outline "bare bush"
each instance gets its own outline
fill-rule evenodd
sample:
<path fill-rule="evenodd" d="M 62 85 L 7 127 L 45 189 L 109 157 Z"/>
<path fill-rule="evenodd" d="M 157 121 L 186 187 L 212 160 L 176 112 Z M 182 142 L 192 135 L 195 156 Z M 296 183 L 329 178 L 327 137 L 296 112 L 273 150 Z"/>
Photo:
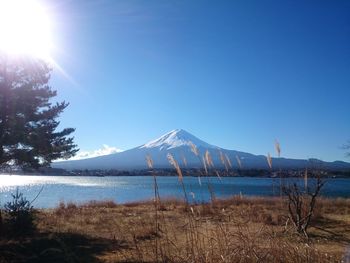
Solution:
<path fill-rule="evenodd" d="M 287 197 L 288 204 L 289 218 L 293 224 L 297 232 L 304 235 L 308 238 L 308 234 L 307 231 L 310 224 L 311 219 L 314 213 L 316 201 L 319 194 L 325 182 L 318 178 L 317 179 L 316 184 L 313 190 L 309 188 L 305 191 L 302 190 L 301 187 L 294 183 L 290 185 L 282 187 L 283 192 Z"/>

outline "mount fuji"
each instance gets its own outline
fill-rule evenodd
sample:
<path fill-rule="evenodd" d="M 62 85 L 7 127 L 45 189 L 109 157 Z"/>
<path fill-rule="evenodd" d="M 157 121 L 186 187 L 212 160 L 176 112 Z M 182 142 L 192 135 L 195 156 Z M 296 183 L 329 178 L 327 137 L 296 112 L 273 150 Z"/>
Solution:
<path fill-rule="evenodd" d="M 146 156 L 151 156 L 154 164 L 154 168 L 170 168 L 171 166 L 168 161 L 167 156 L 168 153 L 172 154 L 179 163 L 181 167 L 194 168 L 202 167 L 201 157 L 208 151 L 212 157 L 215 167 L 220 168 L 224 167 L 221 161 L 222 156 L 228 159 L 233 168 L 252 169 L 269 169 L 266 156 L 262 155 L 256 155 L 244 152 L 224 149 L 214 145 L 209 144 L 186 131 L 182 129 L 176 129 L 165 134 L 159 138 L 151 141 L 138 147 L 118 153 L 86 159 L 78 160 L 72 160 L 52 163 L 52 167 L 70 170 L 79 169 L 115 169 L 122 170 L 147 169 Z M 315 159 L 301 159 L 272 158 L 272 166 L 280 168 L 290 168 L 299 169 L 309 167 L 321 167 L 325 169 L 339 170 L 350 169 L 350 163 L 340 161 L 330 162 L 325 162 Z M 191 149 L 192 143 L 198 150 L 200 158 L 194 154 Z"/>

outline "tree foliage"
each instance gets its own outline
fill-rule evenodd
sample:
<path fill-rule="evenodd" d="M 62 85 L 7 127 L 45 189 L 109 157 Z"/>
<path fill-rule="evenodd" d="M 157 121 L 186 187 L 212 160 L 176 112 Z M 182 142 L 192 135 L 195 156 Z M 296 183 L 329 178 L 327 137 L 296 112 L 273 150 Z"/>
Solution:
<path fill-rule="evenodd" d="M 2 56 L 0 59 L 0 165 L 14 165 L 37 168 L 41 166 L 45 166 L 50 164 L 52 160 L 63 158 L 68 158 L 74 155 L 78 150 L 73 141 L 73 137 L 67 137 L 75 130 L 72 128 L 66 128 L 60 131 L 56 131 L 60 122 L 56 119 L 68 105 L 65 101 L 53 103 L 49 101 L 58 94 L 48 84 L 50 77 L 51 68 L 43 61 L 30 59 L 8 59 Z"/>
<path fill-rule="evenodd" d="M 18 187 L 15 194 L 11 194 L 12 200 L 8 202 L 4 205 L 5 210 L 4 210 L 7 215 L 6 222 L 10 228 L 11 232 L 22 235 L 23 234 L 31 233 L 34 229 L 34 225 L 33 220 L 34 220 L 33 207 L 30 202 L 22 195 L 24 194 L 19 192 Z"/>

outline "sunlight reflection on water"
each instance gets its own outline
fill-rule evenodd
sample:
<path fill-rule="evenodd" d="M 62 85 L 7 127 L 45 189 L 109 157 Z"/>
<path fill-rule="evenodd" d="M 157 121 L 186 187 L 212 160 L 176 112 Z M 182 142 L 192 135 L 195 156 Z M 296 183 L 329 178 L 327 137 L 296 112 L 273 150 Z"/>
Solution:
<path fill-rule="evenodd" d="M 10 175 L 0 175 L 0 190 L 7 187 L 31 186 L 37 185 L 60 184 L 64 185 L 87 186 L 99 186 L 101 187 L 109 185 L 109 182 L 101 179 L 101 177 L 83 177 L 61 176 L 32 176 Z M 114 186 L 120 185 L 124 185 L 128 182 L 119 181 L 113 183 L 117 184 Z"/>
<path fill-rule="evenodd" d="M 28 200 L 32 200 L 44 185 L 44 188 L 39 197 L 33 205 L 36 207 L 56 207 L 60 201 L 81 203 L 93 200 L 113 200 L 119 203 L 153 199 L 153 176 L 135 176 L 101 177 L 63 176 L 31 176 L 9 175 L 0 175 L 0 203 L 3 204 L 11 199 L 11 194 L 18 188 Z M 212 188 L 217 197 L 227 197 L 241 194 L 246 195 L 265 196 L 269 196 L 278 194 L 273 189 L 273 185 L 278 181 L 270 178 L 236 177 L 227 177 L 220 180 L 216 177 L 208 178 L 202 178 L 202 185 L 199 186 L 197 177 L 185 177 L 184 181 L 188 194 L 193 193 L 195 197 L 194 202 L 208 201 L 210 197 L 207 183 L 210 182 Z M 172 197 L 183 198 L 183 191 L 178 181 L 177 177 L 165 176 L 157 177 L 158 186 L 161 197 Z M 327 196 L 336 197 L 350 197 L 350 179 L 331 179 L 327 181 L 323 194 Z M 312 181 L 310 178 L 310 185 Z"/>

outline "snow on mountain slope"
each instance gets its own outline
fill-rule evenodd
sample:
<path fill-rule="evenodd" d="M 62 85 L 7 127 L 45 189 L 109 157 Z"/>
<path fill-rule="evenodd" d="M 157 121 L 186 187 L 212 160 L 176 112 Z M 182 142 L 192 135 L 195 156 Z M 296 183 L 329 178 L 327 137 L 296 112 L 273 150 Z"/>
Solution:
<path fill-rule="evenodd" d="M 169 150 L 177 147 L 184 146 L 190 147 L 190 143 L 192 143 L 198 147 L 213 148 L 219 148 L 217 147 L 209 144 L 199 139 L 186 131 L 182 129 L 177 129 L 169 132 L 159 138 L 155 140 L 153 140 L 139 147 L 140 149 L 145 148 L 157 148 L 157 147 L 161 150 Z"/>
<path fill-rule="evenodd" d="M 196 167 L 200 167 L 201 163 L 197 156 L 193 154 L 190 148 L 190 143 L 193 143 L 203 155 L 207 149 L 213 151 L 218 151 L 220 148 L 209 144 L 201 140 L 184 130 L 180 129 L 176 129 L 158 138 L 140 146 L 126 151 L 114 154 L 81 160 L 73 160 L 62 162 L 52 163 L 53 167 L 68 169 L 70 170 L 75 169 L 143 169 L 147 168 L 145 159 L 146 155 L 150 155 L 152 157 L 155 168 L 169 168 L 170 166 L 167 158 L 167 154 L 170 153 L 174 155 L 180 162 L 186 159 L 187 164 Z"/>
<path fill-rule="evenodd" d="M 118 153 L 86 159 L 78 160 L 72 160 L 61 162 L 56 162 L 51 165 L 55 168 L 63 168 L 68 170 L 79 169 L 118 169 L 122 170 L 143 169 L 147 169 L 146 155 L 150 155 L 153 160 L 154 168 L 170 168 L 171 166 L 167 159 L 167 154 L 171 153 L 179 163 L 181 167 L 194 168 L 202 167 L 202 157 L 206 151 L 210 151 L 215 167 L 219 168 L 223 168 L 220 156 L 225 155 L 230 161 L 233 168 L 238 168 L 241 164 L 243 169 L 251 168 L 264 169 L 268 169 L 268 165 L 266 156 L 260 155 L 255 155 L 248 153 L 232 150 L 224 149 L 207 143 L 194 136 L 186 131 L 181 129 L 177 129 L 169 132 L 159 138 L 135 148 Z M 303 168 L 315 166 L 315 161 L 310 160 L 279 158 L 272 158 L 272 163 L 274 167 L 283 168 Z M 323 168 L 336 169 L 350 169 L 350 163 L 342 162 L 326 162 L 318 161 L 317 166 L 322 165 Z M 190 143 L 193 143 L 198 149 L 200 156 L 196 156 L 191 150 Z"/>

